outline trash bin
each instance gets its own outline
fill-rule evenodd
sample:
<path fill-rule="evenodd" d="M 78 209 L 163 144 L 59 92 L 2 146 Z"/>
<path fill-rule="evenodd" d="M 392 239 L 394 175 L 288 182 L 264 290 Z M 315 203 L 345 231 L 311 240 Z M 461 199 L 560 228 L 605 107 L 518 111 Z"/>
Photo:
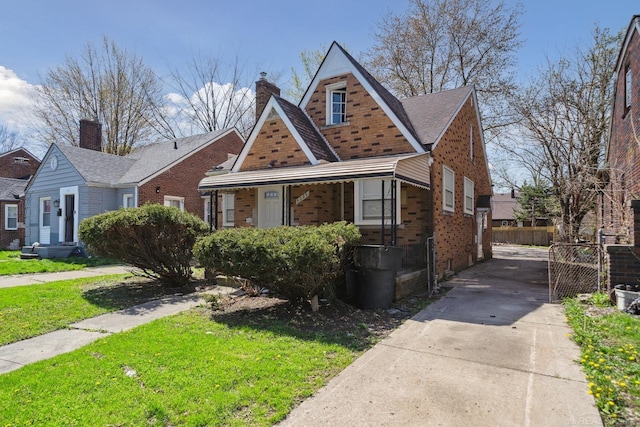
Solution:
<path fill-rule="evenodd" d="M 395 285 L 395 280 L 396 270 L 401 267 L 403 251 L 402 248 L 380 245 L 361 245 L 355 247 L 354 262 L 358 272 L 356 297 L 361 307 L 366 309 L 389 308 L 393 300 Z"/>

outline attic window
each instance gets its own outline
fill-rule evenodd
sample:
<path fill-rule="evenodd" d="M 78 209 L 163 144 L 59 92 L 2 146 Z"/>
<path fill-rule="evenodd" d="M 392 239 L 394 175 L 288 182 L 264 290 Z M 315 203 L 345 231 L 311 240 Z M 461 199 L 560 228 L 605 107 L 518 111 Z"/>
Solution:
<path fill-rule="evenodd" d="M 346 82 L 341 82 L 326 86 L 327 96 L 327 125 L 333 125 L 347 122 L 346 111 Z"/>
<path fill-rule="evenodd" d="M 14 163 L 21 164 L 28 164 L 29 162 L 29 158 L 21 157 L 14 157 Z"/>

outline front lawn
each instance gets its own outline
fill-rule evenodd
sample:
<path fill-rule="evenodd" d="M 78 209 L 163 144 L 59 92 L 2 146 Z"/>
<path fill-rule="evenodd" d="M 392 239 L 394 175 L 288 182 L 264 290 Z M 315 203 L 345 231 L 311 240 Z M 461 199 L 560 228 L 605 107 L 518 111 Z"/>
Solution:
<path fill-rule="evenodd" d="M 92 257 L 92 258 L 75 257 L 51 259 L 20 259 L 20 251 L 0 251 L 0 275 L 10 275 L 32 273 L 66 271 L 79 270 L 88 267 L 117 264 L 117 261 L 110 259 Z"/>
<path fill-rule="evenodd" d="M 210 310 L 201 307 L 176 316 L 162 319 L 126 332 L 106 337 L 76 351 L 24 367 L 19 370 L 0 376 L 0 411 L 4 425 L 18 426 L 33 425 L 44 426 L 77 425 L 222 426 L 271 425 L 284 418 L 289 411 L 352 362 L 362 351 L 358 345 L 345 344 L 358 338 L 342 333 L 303 331 L 290 324 L 273 320 L 262 325 L 212 321 Z M 354 332 L 361 327 L 353 324 Z"/>
<path fill-rule="evenodd" d="M 0 288 L 0 345 L 3 345 L 63 328 L 77 321 L 131 306 L 162 296 L 165 291 L 159 286 L 142 279 L 134 278 L 130 275 L 122 274 L 54 282 L 37 285 Z"/>
<path fill-rule="evenodd" d="M 606 426 L 640 426 L 640 317 L 624 313 L 611 306 L 606 294 L 593 294 L 587 301 L 576 298 L 565 301 L 566 314 L 570 325 L 574 329 L 573 338 L 581 347 L 581 357 L 580 361 L 589 381 L 589 393 L 593 395 Z"/>

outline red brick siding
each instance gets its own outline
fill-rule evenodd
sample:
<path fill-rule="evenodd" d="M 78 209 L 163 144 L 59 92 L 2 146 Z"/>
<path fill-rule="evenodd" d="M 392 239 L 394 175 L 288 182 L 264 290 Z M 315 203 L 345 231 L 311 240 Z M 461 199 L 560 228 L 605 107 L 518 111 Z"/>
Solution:
<path fill-rule="evenodd" d="M 629 242 L 633 242 L 633 220 L 631 210 L 625 205 L 629 200 L 640 198 L 640 141 L 634 137 L 634 129 L 640 129 L 640 35 L 634 31 L 626 51 L 623 56 L 622 65 L 615 86 L 615 95 L 612 116 L 610 140 L 608 150 L 608 161 L 610 177 L 610 183 L 605 189 L 601 198 L 598 213 L 599 226 L 604 226 L 607 233 L 623 236 L 629 237 Z M 632 78 L 632 104 L 630 108 L 625 107 L 626 70 L 628 66 L 631 70 Z M 610 242 L 616 240 L 611 237 Z"/>
<path fill-rule="evenodd" d="M 343 160 L 415 152 L 413 148 L 386 114 L 351 73 L 320 81 L 306 107 L 306 111 L 329 143 Z M 326 85 L 346 81 L 347 99 L 346 111 L 348 124 L 326 126 Z"/>
<path fill-rule="evenodd" d="M 197 190 L 199 182 L 205 177 L 205 173 L 214 166 L 222 163 L 228 159 L 228 153 L 238 154 L 242 148 L 244 142 L 235 132 L 231 132 L 208 146 L 187 158 L 178 164 L 140 186 L 138 191 L 139 205 L 147 203 L 153 203 L 164 204 L 164 196 L 184 197 L 184 210 L 204 219 L 204 203 L 201 193 Z M 159 191 L 155 192 L 158 187 Z"/>
<path fill-rule="evenodd" d="M 479 195 L 488 195 L 492 193 L 490 180 L 480 136 L 480 132 L 476 118 L 476 112 L 471 98 L 469 98 L 433 151 L 434 161 L 431 171 L 431 182 L 433 202 L 433 220 L 436 243 L 436 273 L 441 276 L 449 267 L 454 271 L 458 271 L 477 261 L 477 246 L 475 240 L 477 225 L 475 215 L 467 215 L 463 214 L 464 202 L 464 176 L 474 182 L 474 205 Z M 444 164 L 454 171 L 454 213 L 443 211 L 443 185 L 442 178 Z M 483 251 L 488 258 L 491 253 L 491 215 L 487 219 L 487 229 L 483 231 Z M 470 127 L 473 123 L 474 150 L 473 161 L 470 155 Z"/>
<path fill-rule="evenodd" d="M 26 151 L 22 149 L 19 149 L 14 152 L 0 155 L 0 176 L 3 177 L 21 179 L 34 175 L 40 165 L 40 161 L 36 158 L 32 156 Z M 16 157 L 20 157 L 29 159 L 28 163 L 17 163 L 15 160 Z"/>
<path fill-rule="evenodd" d="M 242 171 L 262 169 L 266 169 L 272 161 L 275 161 L 273 167 L 278 167 L 310 164 L 309 160 L 281 118 L 266 121 L 258 134 L 241 166 Z"/>
<path fill-rule="evenodd" d="M 25 229 L 19 227 L 18 230 L 5 230 L 5 224 L 6 219 L 5 217 L 6 211 L 5 206 L 16 204 L 18 205 L 18 223 L 24 223 L 25 219 L 25 214 L 24 197 L 19 200 L 13 201 L 0 201 L 0 249 L 6 249 L 15 239 L 19 239 L 20 246 L 24 245 L 25 233 Z"/>

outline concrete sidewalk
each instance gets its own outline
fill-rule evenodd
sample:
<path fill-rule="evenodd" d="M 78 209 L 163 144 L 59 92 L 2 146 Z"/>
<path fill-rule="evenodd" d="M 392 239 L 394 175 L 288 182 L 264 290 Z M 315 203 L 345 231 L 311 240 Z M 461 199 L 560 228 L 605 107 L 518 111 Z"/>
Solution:
<path fill-rule="evenodd" d="M 588 394 L 588 384 L 579 365 L 574 362 L 579 356 L 579 349 L 568 337 L 570 330 L 566 324 L 562 306 L 549 304 L 546 271 L 546 250 L 513 247 L 495 247 L 493 259 L 466 270 L 442 285 L 454 287 L 442 298 L 408 321 L 334 378 L 322 389 L 291 412 L 281 426 L 491 426 L 559 427 L 564 426 L 603 426 L 593 398 Z"/>
<path fill-rule="evenodd" d="M 41 284 L 53 281 L 66 280 L 79 278 L 92 277 L 104 275 L 129 273 L 135 268 L 127 266 L 101 266 L 86 268 L 81 270 L 47 273 L 33 273 L 4 276 L 0 276 L 0 288 Z"/>
<path fill-rule="evenodd" d="M 57 355 L 72 351 L 105 336 L 130 329 L 162 317 L 173 315 L 189 309 L 203 303 L 202 294 L 190 294 L 181 296 L 170 296 L 118 311 L 78 322 L 70 325 L 68 329 L 60 330 L 0 347 L 0 374 L 15 370 L 27 364 L 53 357 Z M 229 294 L 239 291 L 235 288 L 219 286 L 205 293 Z"/>

